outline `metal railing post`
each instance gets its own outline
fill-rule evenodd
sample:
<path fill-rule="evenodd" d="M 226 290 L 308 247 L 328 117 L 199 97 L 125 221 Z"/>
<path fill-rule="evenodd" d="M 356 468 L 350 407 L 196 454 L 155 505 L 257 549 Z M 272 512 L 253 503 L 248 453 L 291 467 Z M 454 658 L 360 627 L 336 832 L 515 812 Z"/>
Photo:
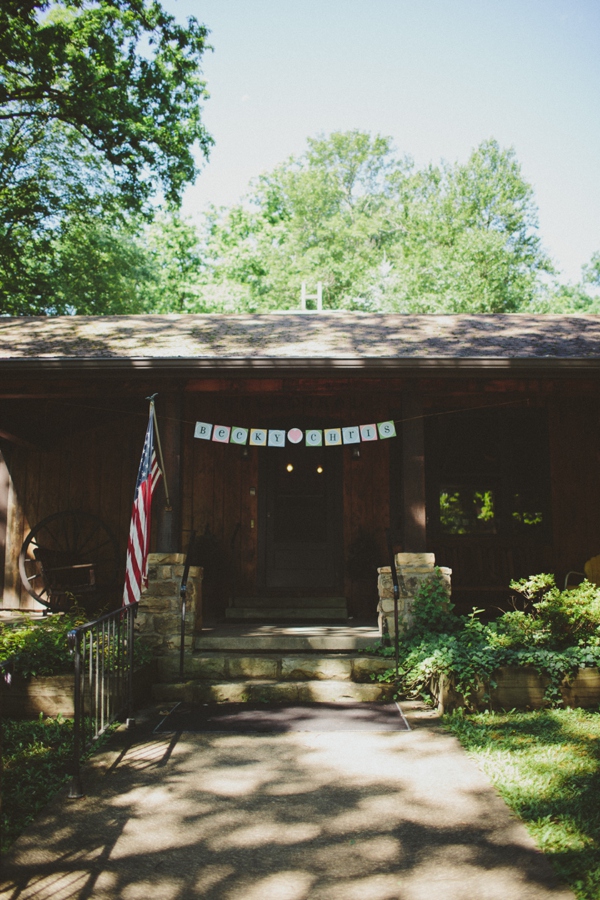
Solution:
<path fill-rule="evenodd" d="M 185 624 L 187 600 L 187 584 L 189 575 L 190 561 L 190 557 L 195 542 L 196 532 L 192 531 L 190 537 L 180 588 L 181 608 L 180 641 L 180 662 L 179 673 L 180 681 L 184 681 L 184 662 L 185 640 Z"/>
<path fill-rule="evenodd" d="M 395 662 L 396 676 L 399 672 L 399 586 L 397 572 L 390 531 L 391 530 L 387 529 L 387 535 L 388 551 L 390 558 L 390 564 L 393 587 L 394 611 L 394 617 L 395 633 L 394 637 L 395 649 Z"/>
<path fill-rule="evenodd" d="M 127 727 L 131 728 L 135 726 L 134 711 L 133 681 L 134 667 L 134 627 L 135 615 L 137 612 L 137 604 L 135 608 L 127 607 L 128 625 L 127 629 L 128 653 L 128 668 L 127 691 Z"/>
<path fill-rule="evenodd" d="M 80 767 L 81 745 L 81 668 L 80 636 L 78 630 L 74 629 L 68 632 L 68 645 L 70 652 L 74 654 L 74 719 L 72 777 L 68 795 L 70 799 L 79 799 L 83 797 Z"/>

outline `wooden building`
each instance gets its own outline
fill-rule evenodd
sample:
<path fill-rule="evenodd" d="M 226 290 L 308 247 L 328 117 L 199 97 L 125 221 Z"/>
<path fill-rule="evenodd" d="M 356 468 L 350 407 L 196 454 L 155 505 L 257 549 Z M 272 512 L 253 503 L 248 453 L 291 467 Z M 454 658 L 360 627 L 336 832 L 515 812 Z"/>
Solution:
<path fill-rule="evenodd" d="M 162 492 L 155 497 L 154 549 L 184 552 L 192 528 L 201 536 L 198 552 L 206 569 L 206 613 L 218 617 L 239 604 L 298 597 L 324 610 L 334 597 L 345 597 L 350 616 L 375 618 L 377 565 L 387 565 L 386 528 L 399 551 L 433 551 L 439 564 L 453 568 L 454 597 L 462 611 L 476 606 L 493 608 L 507 599 L 509 579 L 550 570 L 560 579 L 600 550 L 600 316 L 410 316 L 332 313 L 287 313 L 270 315 L 7 318 L 0 320 L 0 580 L 5 608 L 35 605 L 22 586 L 16 561 L 28 531 L 51 513 L 77 509 L 97 514 L 116 535 L 123 569 L 132 498 L 148 413 L 147 397 L 155 392 L 171 500 L 167 510 Z M 285 431 L 285 444 L 273 448 L 194 438 L 196 423 Z M 332 446 L 305 446 L 305 431 L 352 427 L 394 421 L 396 437 Z M 290 443 L 289 430 L 302 430 L 301 443 Z"/>

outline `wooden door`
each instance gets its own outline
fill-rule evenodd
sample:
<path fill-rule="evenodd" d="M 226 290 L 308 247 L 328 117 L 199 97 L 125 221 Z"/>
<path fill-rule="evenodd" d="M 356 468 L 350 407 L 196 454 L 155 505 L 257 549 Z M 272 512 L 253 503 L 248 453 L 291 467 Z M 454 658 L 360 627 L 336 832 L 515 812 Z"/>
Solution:
<path fill-rule="evenodd" d="M 336 448 L 307 448 L 302 445 L 264 450 L 263 489 L 264 495 L 262 528 L 264 585 L 268 588 L 323 590 L 338 590 L 340 586 L 342 545 L 341 503 L 341 451 Z"/>

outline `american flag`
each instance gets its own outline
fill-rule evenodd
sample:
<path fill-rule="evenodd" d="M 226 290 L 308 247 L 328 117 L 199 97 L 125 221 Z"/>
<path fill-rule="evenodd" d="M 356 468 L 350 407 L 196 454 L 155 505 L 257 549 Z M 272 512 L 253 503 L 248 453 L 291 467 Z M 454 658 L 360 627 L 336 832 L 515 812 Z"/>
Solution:
<path fill-rule="evenodd" d="M 151 506 L 153 493 L 162 475 L 157 460 L 154 448 L 154 405 L 151 404 L 149 420 L 135 490 L 127 551 L 123 606 L 137 602 L 140 598 L 142 589 L 147 586 L 147 563 L 151 526 Z"/>

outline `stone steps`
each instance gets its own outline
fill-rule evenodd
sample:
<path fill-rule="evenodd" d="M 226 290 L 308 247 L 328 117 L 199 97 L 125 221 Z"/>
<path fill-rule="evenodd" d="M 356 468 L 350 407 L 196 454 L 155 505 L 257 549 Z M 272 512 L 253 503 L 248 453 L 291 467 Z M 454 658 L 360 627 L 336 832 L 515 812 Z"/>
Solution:
<path fill-rule="evenodd" d="M 292 682 L 255 679 L 228 682 L 192 681 L 178 683 L 154 684 L 152 691 L 154 700 L 158 702 L 237 702 L 313 703 L 324 702 L 386 702 L 392 699 L 393 687 L 389 685 L 356 683 L 349 681 L 325 680 Z"/>
<path fill-rule="evenodd" d="M 312 624 L 308 625 L 280 624 L 232 624 L 207 627 L 194 636 L 194 647 L 196 651 L 249 652 L 248 655 L 267 652 L 279 653 L 284 652 L 354 652 L 374 646 L 381 639 L 377 628 L 368 624 L 353 623 L 341 625 Z"/>
<path fill-rule="evenodd" d="M 212 681 L 266 679 L 276 681 L 350 681 L 358 683 L 368 683 L 372 681 L 371 676 L 385 671 L 393 665 L 393 661 L 384 658 L 346 653 L 260 653 L 204 651 L 194 653 L 185 659 L 185 676 L 191 680 Z M 179 657 L 175 654 L 158 658 L 158 677 L 163 682 L 172 681 L 179 676 Z"/>
<path fill-rule="evenodd" d="M 347 607 L 264 607 L 247 607 L 243 608 L 233 607 L 228 607 L 225 612 L 226 617 L 228 621 L 270 621 L 275 622 L 298 621 L 305 621 L 309 622 L 326 620 L 331 621 L 347 621 Z"/>
<path fill-rule="evenodd" d="M 375 702 L 389 700 L 394 690 L 390 685 L 383 685 L 373 680 L 372 676 L 387 670 L 392 664 L 389 659 L 349 653 L 326 654 L 310 653 L 266 653 L 206 652 L 195 653 L 186 660 L 185 681 L 179 681 L 178 657 L 171 655 L 158 659 L 160 683 L 153 685 L 153 696 L 156 701 L 233 702 L 256 701 L 281 702 L 333 702 L 356 701 Z"/>
<path fill-rule="evenodd" d="M 346 621 L 348 617 L 347 602 L 344 597 L 293 597 L 280 596 L 276 597 L 242 597 L 236 598 L 233 604 L 226 609 L 225 614 L 228 621 L 271 621 L 275 622 L 304 621 L 311 622 L 327 620 L 338 621 Z"/>
<path fill-rule="evenodd" d="M 339 608 L 346 607 L 347 603 L 346 598 L 342 596 L 315 597 L 311 596 L 262 596 L 235 597 L 230 608 L 279 608 L 312 608 L 316 607 L 323 608 Z"/>

